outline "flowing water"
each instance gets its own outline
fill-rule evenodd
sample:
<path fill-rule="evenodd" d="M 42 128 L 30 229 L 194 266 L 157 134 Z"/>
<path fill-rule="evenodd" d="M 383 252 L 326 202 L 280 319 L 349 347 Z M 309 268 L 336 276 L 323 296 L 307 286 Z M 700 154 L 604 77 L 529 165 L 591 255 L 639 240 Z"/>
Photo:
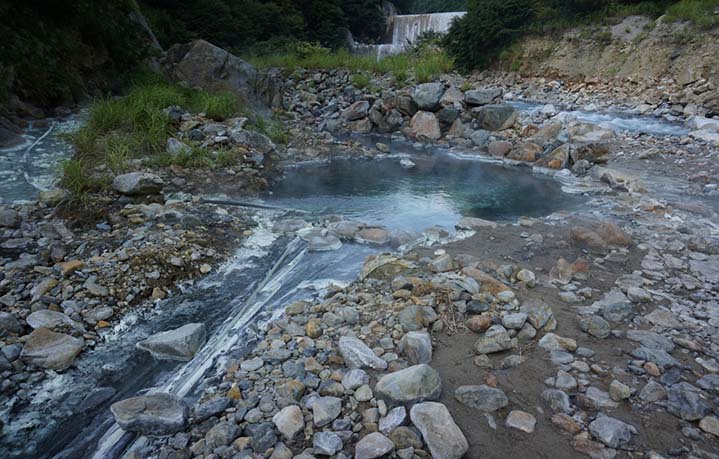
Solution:
<path fill-rule="evenodd" d="M 595 124 L 608 129 L 618 132 L 642 133 L 661 137 L 666 136 L 686 136 L 690 131 L 683 122 L 664 119 L 659 117 L 639 115 L 631 113 L 594 111 L 578 109 L 574 110 L 562 110 L 559 106 L 560 110 L 557 116 L 561 118 L 569 117 L 585 123 Z M 508 100 L 507 103 L 523 113 L 529 115 L 538 115 L 546 105 L 541 103 L 521 100 Z"/>
<path fill-rule="evenodd" d="M 39 191 L 44 191 L 53 187 L 61 161 L 69 157 L 72 152 L 71 146 L 65 142 L 60 134 L 69 132 L 78 128 L 82 124 L 83 114 L 61 119 L 48 119 L 41 122 L 33 122 L 24 133 L 25 143 L 6 149 L 0 149 L 0 202 L 9 202 L 34 199 Z"/>
<path fill-rule="evenodd" d="M 421 14 L 405 15 L 397 15 L 390 18 L 391 37 L 389 43 L 373 45 L 356 44 L 353 49 L 355 53 L 376 56 L 378 60 L 388 56 L 401 53 L 412 46 L 424 34 L 428 32 L 433 32 L 442 34 L 448 32 L 454 19 L 462 17 L 467 12 L 448 12 L 444 13 Z"/>

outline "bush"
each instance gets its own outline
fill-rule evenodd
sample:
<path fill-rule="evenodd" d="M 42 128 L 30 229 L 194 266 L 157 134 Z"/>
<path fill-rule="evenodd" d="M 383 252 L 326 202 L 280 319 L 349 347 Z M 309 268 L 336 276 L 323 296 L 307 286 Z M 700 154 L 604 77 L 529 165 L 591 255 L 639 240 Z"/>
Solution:
<path fill-rule="evenodd" d="M 682 20 L 689 21 L 703 28 L 710 28 L 719 25 L 719 14 L 714 13 L 719 7 L 719 0 L 682 0 L 677 3 L 669 7 L 666 11 L 666 17 L 668 21 L 678 21 Z"/>

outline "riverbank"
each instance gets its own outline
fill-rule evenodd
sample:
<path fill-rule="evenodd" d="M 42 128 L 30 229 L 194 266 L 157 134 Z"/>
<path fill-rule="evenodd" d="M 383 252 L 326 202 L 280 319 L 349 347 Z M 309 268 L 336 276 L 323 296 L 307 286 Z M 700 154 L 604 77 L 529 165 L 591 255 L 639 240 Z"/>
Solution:
<path fill-rule="evenodd" d="M 135 444 L 138 458 L 156 453 L 163 457 L 262 455 L 278 458 L 300 455 L 395 454 L 401 457 L 458 456 L 465 437 L 471 457 L 506 457 L 508 441 L 515 450 L 607 457 L 624 453 L 709 456 L 717 441 L 712 438 L 717 345 L 714 339 L 716 284 L 716 148 L 710 140 L 690 136 L 686 113 L 665 112 L 669 135 L 591 124 L 560 113 L 565 109 L 631 107 L 559 82 L 526 81 L 500 88 L 448 75 L 443 81 L 398 89 L 390 77 L 373 78 L 365 88 L 354 87 L 347 72 L 301 71 L 288 78 L 281 115 L 288 125 L 287 145 L 278 145 L 237 118 L 218 122 L 194 113 L 175 113 L 178 123 L 166 152 L 192 157 L 190 142 L 243 149 L 236 165 L 218 167 L 132 162 L 133 170 L 116 176 L 112 189 L 93 196 L 105 220 L 68 228 L 47 203 L 21 204 L 4 209 L 4 298 L 15 297 L 3 316 L 6 395 L 22 413 L 37 381 L 72 363 L 81 348 L 90 349 L 131 311 L 171 294 L 178 282 L 202 276 L 228 257 L 254 231 L 250 211 L 201 203 L 199 197 L 220 192 L 234 198 L 268 188 L 280 169 L 269 164 L 293 164 L 348 156 L 357 160 L 393 156 L 410 175 L 417 166 L 399 145 L 406 137 L 420 150 L 446 149 L 450 155 L 531 167 L 538 173 L 556 175 L 573 191 L 599 193 L 581 210 L 496 223 L 467 219 L 459 227 L 477 232 L 473 237 L 444 246 L 436 244 L 455 228 L 434 228 L 422 235 L 430 247 L 404 251 L 366 263 L 361 279 L 345 287 L 330 287 L 324 297 L 288 304 L 287 314 L 267 327 L 248 357 L 207 358 L 217 372 L 198 373 L 204 394 L 189 414 L 182 401 L 162 402 L 178 409 L 149 420 L 175 436 Z M 317 229 L 295 219 L 277 223 L 276 232 L 297 235 L 317 251 L 358 243 L 386 247 L 412 243 L 417 237 L 366 222 L 358 226 L 337 216 L 310 217 Z M 62 345 L 64 361 L 25 353 L 34 323 L 42 331 L 40 342 Z M 151 432 L 127 403 L 112 410 L 128 431 Z M 522 97 L 544 103 L 529 111 L 509 103 Z M 535 418 L 534 434 L 505 428 L 507 415 L 525 431 Z M 449 408 L 448 414 L 438 405 L 409 405 L 434 398 Z M 421 414 L 423 409 L 439 410 L 443 417 L 432 420 Z M 594 422 L 600 412 L 633 426 L 608 421 Z M 345 339 L 352 334 L 372 349 Z M 635 334 L 626 333 L 634 327 L 651 332 Z M 48 362 L 57 367 L 50 371 L 40 369 Z"/>

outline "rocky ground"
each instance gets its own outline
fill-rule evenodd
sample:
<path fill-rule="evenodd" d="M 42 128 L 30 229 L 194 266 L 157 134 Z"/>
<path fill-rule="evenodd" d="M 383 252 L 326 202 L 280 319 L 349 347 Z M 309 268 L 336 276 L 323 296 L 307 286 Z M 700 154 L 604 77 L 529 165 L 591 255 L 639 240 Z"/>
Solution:
<path fill-rule="evenodd" d="M 554 118 L 551 110 L 530 118 L 496 103 L 508 89 L 489 88 L 463 93 L 448 84 L 424 84 L 407 93 L 386 95 L 345 86 L 346 74 L 305 74 L 288 96 L 298 124 L 340 134 L 344 130 L 370 132 L 401 129 L 404 135 L 417 141 L 433 140 L 466 153 L 502 157 L 507 161 L 557 169 L 570 168 L 576 184 L 604 188 L 585 211 L 499 225 L 475 219 L 464 219 L 459 226 L 476 231 L 474 236 L 442 247 L 421 248 L 402 254 L 383 254 L 367 260 L 358 281 L 321 299 L 288 305 L 285 315 L 267 328 L 264 340 L 244 359 L 224 367 L 224 376 L 193 407 L 172 399 L 172 411 L 144 420 L 155 405 L 169 406 L 163 395 L 147 395 L 113 405 L 116 418 L 127 430 L 167 435 L 149 447 L 157 457 L 241 457 L 306 458 L 319 456 L 369 458 L 550 457 L 671 457 L 716 458 L 719 446 L 717 304 L 719 253 L 716 229 L 716 148 L 695 137 L 660 138 L 639 134 L 618 134 L 600 127 Z M 284 158 L 326 157 L 333 150 L 292 148 L 292 141 Z M 558 104 L 567 96 L 558 86 L 545 102 Z M 483 97 L 478 110 L 468 108 L 467 97 Z M 296 127 L 296 144 L 312 129 Z M 367 154 L 381 154 L 386 147 L 380 143 Z M 146 457 L 148 450 L 138 450 L 135 457 Z M 325 133 L 315 145 L 332 138 Z M 460 124 L 469 128 L 454 136 Z M 440 121 L 451 111 L 451 122 Z"/>
<path fill-rule="evenodd" d="M 267 188 L 276 164 L 345 155 L 369 157 L 392 152 L 384 141 L 367 148 L 345 136 L 375 133 L 454 149 L 458 153 L 521 165 L 568 180 L 574 189 L 600 191 L 583 211 L 501 224 L 465 218 L 459 226 L 476 233 L 466 240 L 369 258 L 356 282 L 316 300 L 288 305 L 285 315 L 265 329 L 263 341 L 245 358 L 222 367 L 223 380 L 206 383 L 204 396 L 192 406 L 169 394 L 147 394 L 112 404 L 112 414 L 123 429 L 155 438 L 133 457 L 186 458 L 308 458 L 317 456 L 370 458 L 549 457 L 679 457 L 709 459 L 719 457 L 719 344 L 718 340 L 719 244 L 717 230 L 717 122 L 704 108 L 692 112 L 660 102 L 648 108 L 610 101 L 612 95 L 554 80 L 504 83 L 495 76 L 447 77 L 440 81 L 397 90 L 389 77 L 376 77 L 367 88 L 354 87 L 348 73 L 297 71 L 286 81 L 283 107 L 290 134 L 287 146 L 274 145 L 266 136 L 245 128 L 246 118 L 219 123 L 169 108 L 177 122 L 177 133 L 168 143 L 168 152 L 183 152 L 193 141 L 209 147 L 229 146 L 239 152 L 237 164 L 213 171 L 138 164 L 135 171 L 115 178 L 105 221 L 70 227 L 43 201 L 2 208 L 2 263 L 0 331 L 3 403 L 17 403 L 39 379 L 70 367 L 79 353 L 102 339 L 103 331 L 130 310 L 166 296 L 177 282 L 207 273 L 252 231 L 247 211 L 157 196 L 158 191 L 192 194 Z M 564 117 L 561 109 L 589 105 L 627 108 L 676 118 L 688 124 L 691 134 L 671 138 L 617 132 Z M 318 250 L 332 250 L 341 239 L 386 245 L 393 237 L 383 229 L 336 222 L 323 231 L 285 222 L 285 232 L 299 231 Z M 162 358 L 190 359 L 206 339 L 204 327 L 191 325 L 146 340 L 141 347 Z M 503 101 L 523 96 L 548 104 L 532 115 L 522 114 Z"/>

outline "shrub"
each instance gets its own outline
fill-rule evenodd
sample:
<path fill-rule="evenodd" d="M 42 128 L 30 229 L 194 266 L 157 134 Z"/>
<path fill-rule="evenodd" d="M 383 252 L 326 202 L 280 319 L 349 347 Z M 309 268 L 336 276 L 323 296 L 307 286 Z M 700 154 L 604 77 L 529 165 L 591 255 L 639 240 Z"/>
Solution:
<path fill-rule="evenodd" d="M 666 11 L 666 16 L 667 20 L 672 21 L 687 20 L 703 28 L 710 28 L 719 25 L 719 14 L 714 14 L 719 6 L 719 0 L 682 0 L 677 3 L 669 7 Z"/>
<path fill-rule="evenodd" d="M 352 84 L 356 87 L 360 89 L 364 89 L 370 85 L 371 80 L 370 76 L 363 73 L 353 74 L 350 80 Z"/>

